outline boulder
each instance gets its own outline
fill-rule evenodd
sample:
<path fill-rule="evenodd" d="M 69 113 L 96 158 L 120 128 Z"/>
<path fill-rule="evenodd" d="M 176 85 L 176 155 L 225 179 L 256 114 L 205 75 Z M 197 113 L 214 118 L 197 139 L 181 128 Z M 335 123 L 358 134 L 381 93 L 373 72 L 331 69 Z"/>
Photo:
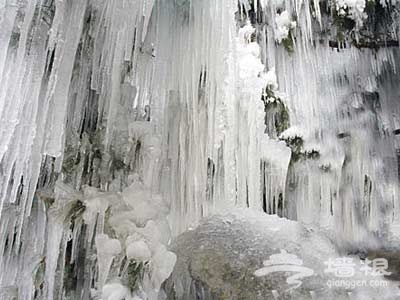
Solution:
<path fill-rule="evenodd" d="M 364 276 L 360 270 L 363 265 L 358 256 L 346 257 L 347 261 L 353 263 L 354 275 L 346 278 L 338 277 L 333 273 L 326 272 L 328 261 L 342 258 L 331 241 L 315 228 L 303 226 L 296 222 L 247 209 L 238 209 L 222 215 L 215 215 L 206 219 L 195 229 L 181 234 L 174 242 L 171 250 L 177 254 L 177 261 L 173 272 L 163 286 L 168 299 L 185 300 L 197 299 L 201 300 L 222 299 L 232 300 L 237 299 L 249 300 L 268 299 L 395 299 L 397 289 L 381 276 L 372 278 Z M 350 284 L 364 280 L 378 280 L 387 287 L 380 288 L 335 286 L 334 280 L 344 280 Z"/>

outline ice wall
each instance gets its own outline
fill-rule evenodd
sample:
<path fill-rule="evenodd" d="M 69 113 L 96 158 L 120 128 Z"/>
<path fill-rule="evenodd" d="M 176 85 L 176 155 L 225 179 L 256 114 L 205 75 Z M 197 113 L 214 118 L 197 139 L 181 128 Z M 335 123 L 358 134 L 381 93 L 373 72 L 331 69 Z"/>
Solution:
<path fill-rule="evenodd" d="M 159 297 L 161 284 L 171 271 L 176 257 L 167 250 L 169 240 L 186 229 L 195 226 L 202 217 L 235 206 L 248 207 L 323 227 L 342 248 L 379 247 L 378 239 L 394 233 L 399 217 L 398 190 L 399 108 L 397 91 L 399 55 L 397 37 L 398 22 L 394 3 L 374 3 L 343 1 L 330 7 L 325 1 L 268 1 L 132 0 L 118 1 L 2 0 L 0 4 L 0 136 L 0 280 L 4 299 L 109 299 Z"/>
<path fill-rule="evenodd" d="M 385 14 L 381 3 L 373 9 L 361 5 L 353 8 L 349 3 L 345 12 L 338 11 L 339 16 L 344 14 L 347 22 L 354 21 L 352 29 L 347 32 L 338 16 L 329 19 L 326 15 L 326 6 L 321 4 L 319 9 L 310 9 L 311 16 L 299 13 L 304 8 L 296 6 L 288 9 L 296 11 L 296 29 L 289 28 L 290 43 L 281 43 L 281 49 L 275 46 L 273 39 L 277 29 L 265 24 L 264 18 L 272 19 L 274 11 L 263 11 L 264 15 L 258 18 L 257 23 L 261 26 L 260 39 L 267 41 L 263 58 L 268 68 L 276 68 L 280 90 L 287 94 L 283 100 L 289 112 L 291 126 L 279 136 L 293 150 L 288 168 L 282 214 L 292 219 L 318 224 L 335 232 L 336 240 L 362 247 L 376 247 L 375 240 L 386 235 L 391 223 L 397 223 L 399 210 L 398 178 L 398 141 L 397 118 L 399 106 L 397 92 L 393 85 L 398 79 L 398 51 L 397 32 L 390 29 L 397 26 L 396 16 Z M 296 32 L 296 39 L 291 38 L 291 32 Z"/>

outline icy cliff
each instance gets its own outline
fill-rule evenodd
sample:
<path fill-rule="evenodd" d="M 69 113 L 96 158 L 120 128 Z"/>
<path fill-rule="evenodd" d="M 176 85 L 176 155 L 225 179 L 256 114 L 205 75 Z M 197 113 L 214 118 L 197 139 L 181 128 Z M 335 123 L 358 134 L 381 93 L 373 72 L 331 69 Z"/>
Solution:
<path fill-rule="evenodd" d="M 399 75 L 400 59 L 398 36 L 400 17 L 398 1 L 356 0 L 321 1 L 269 0 L 0 0 L 0 296 L 4 299 L 156 299 L 164 295 L 160 285 L 172 272 L 177 256 L 169 250 L 170 241 L 186 230 L 195 227 L 203 217 L 235 207 L 247 207 L 318 227 L 344 252 L 395 247 L 400 221 L 399 183 L 400 129 Z"/>

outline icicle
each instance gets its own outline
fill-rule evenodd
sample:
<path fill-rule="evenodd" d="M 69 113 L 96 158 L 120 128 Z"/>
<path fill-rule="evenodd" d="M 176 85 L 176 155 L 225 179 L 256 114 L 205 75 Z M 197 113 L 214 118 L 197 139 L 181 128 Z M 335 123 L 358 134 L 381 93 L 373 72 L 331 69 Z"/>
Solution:
<path fill-rule="evenodd" d="M 65 122 L 68 100 L 68 94 L 73 67 L 72 61 L 74 61 L 84 21 L 84 16 L 87 4 L 87 0 L 72 3 L 70 19 L 64 20 L 66 32 L 63 32 L 63 39 L 58 40 L 54 62 L 53 72 L 50 78 L 50 83 L 46 97 L 51 98 L 51 113 L 48 120 L 49 129 L 45 151 L 46 154 L 56 157 L 61 156 L 64 143 L 64 134 Z M 64 6 L 63 1 L 56 1 L 56 10 L 58 9 L 57 4 Z"/>
<path fill-rule="evenodd" d="M 116 256 L 121 252 L 121 245 L 119 241 L 115 239 L 110 239 L 107 235 L 104 234 L 96 236 L 95 241 L 97 251 L 99 270 L 99 287 L 101 290 L 106 282 L 111 265 L 114 258 Z"/>

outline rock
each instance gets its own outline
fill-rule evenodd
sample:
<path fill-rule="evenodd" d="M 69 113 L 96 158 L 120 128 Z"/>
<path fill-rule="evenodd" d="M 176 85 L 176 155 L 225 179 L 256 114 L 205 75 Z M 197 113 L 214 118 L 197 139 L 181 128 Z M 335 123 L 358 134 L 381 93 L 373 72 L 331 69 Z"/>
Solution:
<path fill-rule="evenodd" d="M 334 245 L 322 234 L 313 228 L 305 227 L 296 222 L 259 212 L 241 209 L 233 211 L 225 215 L 216 215 L 204 220 L 195 230 L 184 232 L 174 242 L 171 250 L 177 254 L 177 261 L 173 272 L 163 286 L 168 299 L 186 300 L 191 299 L 244 299 L 248 300 L 267 299 L 375 299 L 379 293 L 379 299 L 396 299 L 389 296 L 390 287 L 374 290 L 367 287 L 356 288 L 347 290 L 343 287 L 329 288 L 328 284 L 329 280 L 343 279 L 352 281 L 367 280 L 358 270 L 361 265 L 358 257 L 347 257 L 355 263 L 355 275 L 350 278 L 336 278 L 333 274 L 323 273 L 327 266 L 323 263 L 330 259 L 334 260 L 342 256 L 336 252 Z M 303 278 L 292 281 L 292 275 L 302 274 Z M 272 264 L 277 271 L 270 273 Z M 389 285 L 391 284 L 380 277 L 379 279 Z"/>

